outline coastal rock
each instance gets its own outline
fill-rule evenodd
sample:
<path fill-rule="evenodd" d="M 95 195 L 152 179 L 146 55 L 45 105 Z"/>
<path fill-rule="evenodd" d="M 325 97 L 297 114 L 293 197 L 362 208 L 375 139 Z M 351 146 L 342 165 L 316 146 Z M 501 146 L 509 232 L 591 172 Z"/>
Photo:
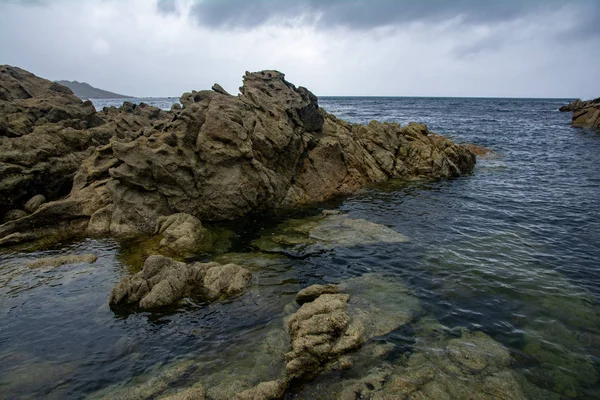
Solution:
<path fill-rule="evenodd" d="M 67 194 L 71 188 L 74 175 L 83 160 L 90 155 L 94 147 L 101 143 L 107 143 L 111 135 L 96 134 L 88 129 L 104 124 L 103 119 L 98 116 L 91 102 L 83 102 L 72 94 L 71 90 L 63 86 L 38 77 L 19 68 L 3 65 L 0 69 L 0 216 L 13 207 L 21 207 L 32 195 L 41 194 L 52 200 Z"/>
<path fill-rule="evenodd" d="M 46 200 L 45 196 L 41 195 L 35 195 L 25 203 L 24 208 L 28 213 L 32 213 L 36 211 L 40 206 L 46 202 Z"/>
<path fill-rule="evenodd" d="M 182 213 L 174 214 L 167 217 L 159 217 L 157 221 L 157 233 L 162 235 L 163 238 L 160 243 L 160 247 L 165 247 L 176 253 L 185 255 L 192 254 L 197 254 L 211 249 L 212 240 L 210 232 L 204 228 L 198 219 L 191 215 Z"/>
<path fill-rule="evenodd" d="M 559 108 L 559 111 L 564 112 L 573 111 L 572 125 L 576 127 L 595 129 L 600 129 L 600 98 L 597 99 L 585 101 L 578 99 L 566 105 Z"/>
<path fill-rule="evenodd" d="M 109 301 L 110 305 L 127 304 L 136 304 L 142 309 L 150 309 L 169 305 L 184 297 L 192 295 L 197 295 L 208 301 L 213 301 L 241 293 L 246 286 L 251 277 L 251 272 L 235 264 L 199 263 L 189 264 L 178 262 L 164 256 L 154 255 L 147 258 L 142 271 L 130 277 L 125 277 L 113 288 Z"/>
<path fill-rule="evenodd" d="M 363 327 L 350 323 L 350 317 L 347 312 L 347 304 L 350 297 L 346 294 L 323 294 L 312 302 L 306 303 L 291 317 L 288 323 L 288 328 L 291 338 L 291 351 L 286 354 L 286 374 L 292 378 L 299 378 L 312 375 L 318 372 L 323 365 L 349 351 L 357 349 L 363 341 L 362 333 Z"/>
<path fill-rule="evenodd" d="M 340 292 L 339 285 L 328 284 L 326 285 L 313 285 L 309 287 L 303 289 L 297 293 L 296 298 L 297 303 L 302 304 L 313 301 L 317 298 L 323 294 L 336 294 Z"/>
<path fill-rule="evenodd" d="M 87 263 L 93 263 L 97 261 L 97 256 L 93 254 L 86 254 L 84 255 L 68 255 L 53 257 L 48 257 L 39 259 L 32 262 L 28 263 L 28 267 L 33 269 L 34 268 L 50 267 L 55 268 L 64 265 L 68 264 Z"/>
<path fill-rule="evenodd" d="M 13 209 L 5 213 L 4 218 L 4 222 L 8 222 L 17 220 L 27 216 L 28 215 L 25 211 L 18 209 Z"/>
<path fill-rule="evenodd" d="M 0 108 L 0 127 L 5 125 L 0 160 L 0 172 L 4 167 L 6 179 L 0 183 L 0 204 L 6 211 L 20 205 L 39 190 L 51 201 L 20 223 L 0 227 L 0 245 L 36 238 L 39 234 L 26 233 L 33 225 L 38 233 L 51 234 L 53 226 L 69 226 L 73 219 L 90 224 L 83 233 L 129 237 L 152 234 L 159 218 L 179 213 L 189 214 L 201 221 L 232 220 L 249 214 L 282 207 L 291 207 L 328 199 L 335 195 L 348 194 L 369 183 L 395 178 L 450 178 L 471 172 L 476 160 L 472 152 L 428 131 L 425 125 L 413 123 L 406 126 L 372 121 L 367 125 L 352 125 L 327 113 L 319 107 L 316 96 L 303 87 L 294 87 L 279 71 L 264 71 L 246 74 L 238 96 L 232 96 L 219 89 L 185 93 L 181 98 L 182 110 L 165 111 L 143 104 L 124 103 L 120 108 L 108 107 L 97 114 L 89 102 L 83 103 L 66 89 L 21 71 L 15 75 L 13 67 L 2 67 L 13 74 L 10 90 Z M 45 141 L 53 141 L 40 152 L 40 137 L 34 136 L 39 130 L 16 124 L 22 113 L 35 114 Z M 65 102 L 67 123 L 63 118 L 53 118 L 53 110 L 36 112 L 36 102 Z M 26 94 L 15 89 L 30 80 L 54 87 Z M 63 157 L 66 162 L 45 166 L 46 157 Z M 41 173 L 23 173 L 23 164 Z"/>

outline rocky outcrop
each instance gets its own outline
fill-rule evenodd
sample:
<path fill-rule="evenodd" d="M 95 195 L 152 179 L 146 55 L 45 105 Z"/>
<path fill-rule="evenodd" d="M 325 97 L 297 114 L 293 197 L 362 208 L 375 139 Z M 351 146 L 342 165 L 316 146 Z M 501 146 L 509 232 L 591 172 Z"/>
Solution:
<path fill-rule="evenodd" d="M 324 200 L 336 195 L 349 193 L 368 183 L 383 181 L 389 178 L 448 178 L 471 172 L 476 160 L 472 152 L 428 131 L 425 125 L 413 123 L 406 126 L 373 121 L 368 125 L 353 125 L 338 119 L 319 108 L 317 98 L 306 89 L 292 85 L 277 70 L 246 74 L 238 96 L 230 96 L 217 84 L 212 91 L 186 92 L 181 98 L 182 108 L 167 112 L 146 105 L 126 103 L 120 108 L 108 108 L 97 114 L 89 103 L 83 103 L 62 86 L 53 92 L 52 102 L 60 99 L 82 114 L 67 114 L 70 129 L 76 129 L 78 142 L 53 152 L 70 159 L 69 168 L 63 168 L 62 180 L 37 178 L 34 184 L 21 184 L 22 190 L 3 190 L 1 186 L 15 188 L 12 178 L 0 185 L 0 199 L 6 210 L 20 208 L 20 204 L 35 194 L 44 194 L 49 201 L 71 189 L 70 194 L 62 200 L 48 202 L 32 214 L 0 227 L 0 245 L 29 240 L 49 234 L 55 226 L 63 232 L 74 230 L 70 225 L 87 226 L 84 233 L 120 236 L 134 236 L 153 233 L 159 218 L 177 213 L 188 214 L 202 221 L 229 220 L 274 208 L 289 207 Z M 14 97 L 13 91 L 3 95 L 5 109 L 21 103 L 20 113 L 35 111 L 35 103 L 46 100 L 36 97 L 24 100 Z M 4 137 L 18 136 L 33 129 L 29 123 L 19 125 L 4 109 Z M 5 156 L 23 151 L 35 152 L 40 145 L 22 142 L 18 151 L 1 153 Z M 14 178 L 19 181 L 32 175 L 19 168 Z M 36 121 L 56 114 L 50 110 L 36 114 Z M 30 157 L 29 167 L 39 168 L 40 157 Z M 53 135 L 62 138 L 65 122 L 61 122 Z M 79 156 L 73 155 L 73 146 L 85 152 Z M 22 79 L 18 76 L 10 82 L 17 86 Z M 95 150 L 88 147 L 94 141 Z M 51 170 L 44 177 L 57 171 Z"/>
<path fill-rule="evenodd" d="M 20 207 L 32 196 L 40 194 L 50 199 L 55 199 L 68 193 L 71 188 L 73 177 L 83 159 L 89 156 L 95 147 L 101 143 L 108 143 L 109 136 L 97 135 L 88 129 L 104 124 L 103 120 L 98 116 L 91 102 L 83 102 L 72 94 L 71 90 L 58 84 L 39 78 L 28 72 L 18 68 L 9 66 L 0 66 L 0 218 L 11 208 Z"/>
<path fill-rule="evenodd" d="M 578 99 L 566 105 L 559 108 L 559 111 L 564 112 L 573 111 L 572 125 L 576 127 L 595 129 L 600 129 L 600 98 L 597 99 L 585 101 Z"/>
<path fill-rule="evenodd" d="M 251 273 L 244 268 L 234 264 L 202 263 L 187 264 L 182 262 L 178 262 L 163 256 L 156 255 L 148 257 L 141 272 L 131 276 L 124 277 L 113 289 L 109 301 L 110 305 L 129 304 L 136 304 L 141 309 L 149 309 L 171 305 L 181 298 L 196 295 L 207 301 L 214 301 L 221 298 L 233 296 L 242 292 L 251 277 Z"/>

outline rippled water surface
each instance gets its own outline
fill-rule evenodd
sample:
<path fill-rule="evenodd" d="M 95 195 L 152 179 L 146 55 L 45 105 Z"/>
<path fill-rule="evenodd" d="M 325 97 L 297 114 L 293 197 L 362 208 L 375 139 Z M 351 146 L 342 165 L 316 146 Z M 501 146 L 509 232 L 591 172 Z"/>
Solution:
<path fill-rule="evenodd" d="M 312 283 L 338 282 L 374 271 L 406 285 L 421 302 L 424 316 L 436 318 L 449 330 L 459 327 L 482 331 L 509 348 L 515 360 L 511 367 L 537 386 L 568 397 L 587 399 L 600 398 L 597 380 L 600 363 L 600 134 L 570 127 L 570 114 L 555 111 L 569 100 L 420 98 L 321 98 L 321 106 L 342 119 L 363 124 L 373 119 L 406 123 L 410 121 L 426 122 L 430 129 L 460 142 L 471 142 L 494 149 L 498 156 L 479 161 L 472 175 L 449 181 L 408 183 L 392 182 L 370 188 L 323 206 L 339 209 L 353 218 L 362 218 L 391 228 L 411 238 L 408 243 L 369 245 L 330 249 L 307 257 L 274 259 L 253 269 L 252 285 L 244 295 L 230 301 L 206 305 L 191 299 L 179 308 L 161 313 L 112 311 L 107 303 L 111 287 L 132 270 L 123 259 L 122 245 L 109 239 L 60 244 L 51 249 L 32 253 L 0 254 L 0 398 L 77 398 L 110 396 L 111 390 L 132 383 L 142 383 L 160 375 L 161 368 L 180 361 L 201 360 L 202 367 L 185 375 L 188 381 L 214 372 L 217 381 L 229 374 L 255 373 L 258 366 L 248 361 L 255 350 L 248 344 L 265 342 L 274 326 L 279 328 L 296 291 Z M 251 241 L 287 216 L 275 215 L 233 226 L 235 233 L 232 251 L 251 251 Z M 29 269 L 26 264 L 37 257 L 63 253 L 95 253 L 100 259 L 94 264 L 79 264 L 49 269 Z M 402 354 L 412 344 L 410 335 L 403 331 L 390 334 L 386 339 Z M 168 109 L 175 98 L 144 101 Z M 119 102 L 97 101 L 97 108 Z M 264 366 L 263 376 L 277 373 Z M 318 208 L 300 212 L 317 213 Z"/>

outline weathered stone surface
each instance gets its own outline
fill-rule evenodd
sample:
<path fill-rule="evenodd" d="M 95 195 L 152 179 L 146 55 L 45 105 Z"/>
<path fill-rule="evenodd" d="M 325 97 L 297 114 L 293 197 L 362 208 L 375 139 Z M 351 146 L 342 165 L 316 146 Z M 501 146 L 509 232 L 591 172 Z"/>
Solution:
<path fill-rule="evenodd" d="M 217 300 L 223 297 L 233 296 L 242 292 L 251 277 L 251 272 L 235 264 L 199 263 L 189 264 L 178 262 L 163 256 L 156 255 L 148 257 L 141 272 L 131 276 L 125 276 L 113 289 L 109 301 L 110 305 L 127 304 L 136 304 L 142 309 L 150 309 L 169 305 L 184 297 L 194 294 L 202 297 L 209 301 Z"/>
<path fill-rule="evenodd" d="M 201 388 L 193 388 L 181 391 L 179 393 L 159 398 L 162 400 L 206 400 L 206 394 L 204 389 L 200 387 Z"/>
<path fill-rule="evenodd" d="M 0 69 L 0 216 L 15 206 L 20 207 L 39 190 L 50 199 L 54 199 L 69 192 L 73 177 L 83 159 L 89 155 L 95 146 L 102 142 L 108 142 L 109 136 L 96 135 L 87 130 L 105 123 L 97 114 L 91 102 L 83 102 L 72 94 L 71 90 L 58 84 L 39 78 L 32 74 L 19 68 L 3 65 Z"/>
<path fill-rule="evenodd" d="M 315 374 L 326 363 L 347 352 L 358 348 L 363 340 L 361 326 L 351 325 L 349 316 L 347 312 L 348 294 L 323 294 L 312 302 L 304 304 L 290 319 L 288 323 L 288 328 L 291 338 L 291 350 L 286 355 L 286 374 L 292 378 L 299 378 Z"/>
<path fill-rule="evenodd" d="M 600 98 L 597 99 L 585 101 L 578 99 L 566 105 L 559 108 L 559 111 L 564 112 L 573 111 L 572 125 L 576 127 L 596 129 L 600 129 Z"/>
<path fill-rule="evenodd" d="M 157 221 L 157 233 L 162 234 L 161 247 L 165 247 L 176 253 L 185 255 L 190 254 L 197 254 L 210 249 L 212 244 L 212 240 L 210 232 L 202 226 L 201 222 L 195 217 L 191 215 L 183 213 L 179 213 L 164 217 L 159 217 Z"/>
<path fill-rule="evenodd" d="M 303 304 L 307 302 L 311 302 L 323 294 L 335 294 L 340 292 L 339 286 L 333 284 L 321 285 L 313 285 L 303 289 L 296 294 L 296 300 L 299 304 Z"/>
<path fill-rule="evenodd" d="M 263 382 L 252 388 L 246 390 L 237 394 L 237 400 L 277 400 L 282 398 L 284 394 L 287 387 L 287 382 L 282 380 L 276 381 Z"/>
<path fill-rule="evenodd" d="M 53 257 L 48 257 L 39 259 L 29 263 L 26 265 L 30 268 L 35 268 L 50 267 L 55 268 L 66 264 L 87 263 L 93 263 L 97 261 L 97 256 L 93 254 L 86 254 L 84 255 L 68 255 Z"/>
<path fill-rule="evenodd" d="M 12 209 L 14 210 L 9 210 L 4 216 L 4 222 L 8 222 L 17 220 L 25 217 L 28 215 L 25 211 L 18 209 Z"/>
<path fill-rule="evenodd" d="M 152 234 L 160 217 L 183 212 L 204 221 L 235 219 L 254 212 L 324 200 L 336 195 L 349 193 L 368 183 L 394 178 L 448 178 L 471 172 L 476 160 L 472 152 L 428 131 L 425 125 L 412 123 L 402 128 L 399 124 L 371 122 L 368 126 L 348 124 L 320 109 L 316 97 L 306 89 L 292 85 L 277 71 L 246 73 L 240 96 L 232 96 L 219 89 L 186 93 L 181 97 L 182 109 L 167 112 L 144 104 L 125 103 L 119 108 L 110 107 L 97 114 L 89 102 L 83 103 L 64 88 L 12 67 L 3 67 L 4 92 L 0 97 L 0 140 L 0 170 L 5 178 L 0 183 L 0 203 L 4 211 L 20 205 L 34 194 L 42 193 L 51 201 L 18 224 L 0 227 L 0 238 L 12 235 L 9 241 L 0 239 L 0 245 L 31 239 L 59 224 L 70 225 L 73 220 L 89 222 L 88 233 L 121 236 Z M 29 81 L 35 81 L 40 90 L 28 90 Z M 49 102 L 62 105 L 53 108 L 38 106 Z M 48 157 L 58 157 L 64 161 L 49 163 Z M 52 201 L 70 190 L 70 194 L 63 200 Z M 33 119 L 20 123 L 25 115 L 34 115 Z M 39 233 L 23 233 L 34 228 Z M 43 190 L 32 194 L 33 187 Z"/>
<path fill-rule="evenodd" d="M 32 213 L 36 211 L 40 206 L 46 202 L 46 200 L 45 196 L 41 195 L 35 195 L 25 203 L 24 208 L 28 213 Z"/>

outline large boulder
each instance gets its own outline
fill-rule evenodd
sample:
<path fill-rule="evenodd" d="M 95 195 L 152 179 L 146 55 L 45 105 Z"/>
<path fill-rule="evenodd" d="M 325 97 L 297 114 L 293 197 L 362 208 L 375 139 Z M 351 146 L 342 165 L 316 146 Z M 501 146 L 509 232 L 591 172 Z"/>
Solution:
<path fill-rule="evenodd" d="M 182 262 L 178 262 L 164 256 L 154 255 L 147 258 L 143 270 L 132 276 L 125 276 L 113 289 L 109 301 L 110 305 L 129 304 L 137 304 L 140 309 L 151 309 L 170 305 L 182 298 L 192 295 L 197 295 L 208 301 L 213 301 L 241 293 L 246 286 L 251 277 L 251 273 L 244 268 L 234 264 L 202 263 L 187 264 Z"/>
<path fill-rule="evenodd" d="M 578 99 L 566 105 L 559 108 L 559 111 L 564 112 L 573 111 L 572 125 L 576 127 L 595 129 L 600 129 L 600 98 L 593 99 L 595 100 L 582 101 Z"/>
<path fill-rule="evenodd" d="M 186 93 L 181 97 L 182 109 L 162 111 L 149 106 L 126 103 L 120 108 L 108 108 L 98 113 L 68 92 L 54 96 L 77 107 L 89 107 L 87 118 L 72 116 L 78 140 L 73 146 L 60 147 L 59 154 L 70 154 L 72 167 L 79 166 L 77 173 L 73 167 L 63 171 L 60 190 L 50 190 L 57 180 L 36 180 L 38 193 L 23 189 L 23 194 L 10 199 L 0 198 L 6 209 L 19 208 L 21 202 L 35 194 L 44 194 L 50 201 L 72 189 L 67 199 L 47 203 L 30 216 L 8 226 L 0 227 L 0 244 L 32 239 L 40 235 L 22 234 L 32 226 L 46 235 L 45 227 L 61 224 L 69 225 L 75 214 L 79 224 L 89 223 L 87 233 L 120 236 L 152 234 L 160 217 L 181 213 L 192 215 L 202 221 L 231 220 L 253 213 L 281 207 L 290 207 L 326 199 L 353 191 L 371 182 L 383 181 L 389 178 L 448 178 L 471 172 L 476 160 L 472 152 L 428 131 L 425 125 L 413 123 L 403 127 L 394 123 L 372 122 L 368 125 L 353 125 L 332 116 L 319 107 L 316 96 L 306 89 L 292 85 L 277 71 L 246 72 L 239 96 L 231 96 L 215 85 L 214 90 Z M 73 154 L 73 147 L 85 150 L 85 160 Z M 21 147 L 33 152 L 37 145 L 23 143 Z M 96 147 L 90 149 L 86 138 L 94 138 Z M 30 165 L 38 168 L 39 160 L 32 156 Z M 46 129 L 51 138 L 63 136 Z M 12 239 L 2 241 L 2 237 L 10 235 Z M 34 106 L 22 105 L 24 111 Z M 15 179 L 22 177 L 20 168 Z"/>

